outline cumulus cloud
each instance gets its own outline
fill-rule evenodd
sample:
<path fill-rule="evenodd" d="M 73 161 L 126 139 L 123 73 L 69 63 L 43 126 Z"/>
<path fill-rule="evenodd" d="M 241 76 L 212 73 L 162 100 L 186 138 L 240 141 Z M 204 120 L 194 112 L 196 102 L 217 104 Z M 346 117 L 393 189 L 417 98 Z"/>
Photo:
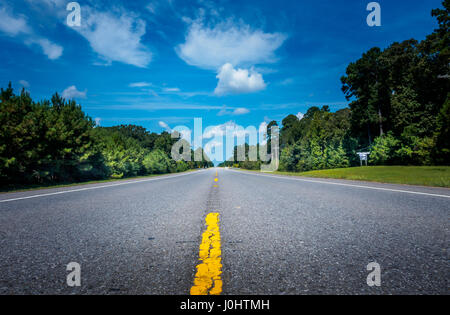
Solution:
<path fill-rule="evenodd" d="M 226 135 L 228 130 L 233 136 L 238 137 L 244 137 L 249 134 L 248 133 L 249 129 L 245 129 L 241 126 L 240 126 L 233 121 L 228 121 L 226 123 L 214 126 L 211 126 L 205 129 L 203 136 L 204 139 L 210 139 L 214 137 L 222 137 Z M 257 132 L 256 126 L 254 129 Z"/>
<path fill-rule="evenodd" d="M 177 55 L 188 64 L 196 67 L 218 71 L 217 77 L 219 81 L 215 91 L 216 95 L 251 93 L 265 89 L 266 85 L 260 72 L 256 71 L 254 65 L 277 62 L 275 51 L 285 42 L 287 35 L 280 33 L 267 33 L 259 29 L 255 29 L 242 22 L 236 23 L 232 19 L 212 25 L 205 25 L 202 13 L 200 18 L 194 20 L 187 18 L 183 19 L 190 25 L 185 36 L 185 42 L 176 47 Z M 232 67 L 240 67 L 235 69 Z"/>
<path fill-rule="evenodd" d="M 252 69 L 248 70 L 244 69 L 234 69 L 230 62 L 221 67 L 217 76 L 219 80 L 218 84 L 215 90 L 216 95 L 234 94 L 249 93 L 266 89 L 266 83 L 265 83 L 261 74 Z"/>
<path fill-rule="evenodd" d="M 70 86 L 63 91 L 62 96 L 63 98 L 67 99 L 82 98 L 86 98 L 87 91 L 78 91 L 76 87 L 77 86 Z"/>
<path fill-rule="evenodd" d="M 146 23 L 136 15 L 123 9 L 117 9 L 113 12 L 109 12 L 97 11 L 87 6 L 83 8 L 83 22 L 81 27 L 72 28 L 78 32 L 89 42 L 92 49 L 104 60 L 109 64 L 114 61 L 136 66 L 144 68 L 148 66 L 152 59 L 152 53 L 141 41 L 146 32 Z"/>
<path fill-rule="evenodd" d="M 303 119 L 304 115 L 302 112 L 299 112 L 296 116 L 299 120 Z"/>
<path fill-rule="evenodd" d="M 223 124 L 218 125 L 209 127 L 205 129 L 203 136 L 204 139 L 209 139 L 215 137 L 221 137 L 225 135 L 228 127 L 231 131 L 237 128 L 237 124 L 232 121 L 230 121 Z"/>
<path fill-rule="evenodd" d="M 286 38 L 286 35 L 279 33 L 265 33 L 261 30 L 254 30 L 249 25 L 243 24 L 235 24 L 231 21 L 223 22 L 218 24 L 211 28 L 203 25 L 202 21 L 197 20 L 192 22 L 185 37 L 185 42 L 176 48 L 178 55 L 188 64 L 202 68 L 216 70 L 226 63 L 230 63 L 236 66 L 249 66 L 262 63 L 271 63 L 277 60 L 274 52 L 282 45 Z"/>

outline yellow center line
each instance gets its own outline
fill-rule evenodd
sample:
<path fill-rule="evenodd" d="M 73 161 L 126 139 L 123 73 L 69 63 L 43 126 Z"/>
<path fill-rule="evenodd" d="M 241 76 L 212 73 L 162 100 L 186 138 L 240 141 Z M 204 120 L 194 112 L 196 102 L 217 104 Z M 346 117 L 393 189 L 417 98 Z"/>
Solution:
<path fill-rule="evenodd" d="M 207 228 L 206 229 L 202 236 L 202 241 L 200 245 L 199 258 L 200 263 L 197 266 L 197 271 L 195 276 L 194 283 L 190 291 L 190 295 L 219 295 L 222 291 L 222 284 L 221 275 L 222 271 L 221 256 L 221 241 L 219 229 L 219 213 L 209 213 L 205 219 Z"/>

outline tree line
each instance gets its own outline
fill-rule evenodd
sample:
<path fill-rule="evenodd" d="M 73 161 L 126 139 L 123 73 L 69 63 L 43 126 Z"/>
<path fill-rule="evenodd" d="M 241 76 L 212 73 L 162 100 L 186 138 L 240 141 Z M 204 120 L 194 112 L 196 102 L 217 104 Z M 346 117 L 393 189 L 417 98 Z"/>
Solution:
<path fill-rule="evenodd" d="M 450 56 L 449 19 L 450 0 L 444 0 L 442 9 L 433 10 L 431 15 L 437 18 L 439 28 L 420 42 L 414 39 L 394 43 L 383 50 L 376 47 L 364 53 L 360 59 L 347 66 L 346 73 L 341 79 L 343 92 L 350 103 L 348 108 L 331 113 L 328 106 L 310 108 L 301 120 L 296 115 L 290 115 L 283 119 L 280 135 L 280 171 L 303 171 L 354 166 L 359 164 L 358 151 L 370 151 L 369 162 L 373 165 L 450 165 L 450 73 L 449 68 Z M 232 158 L 221 166 L 236 166 L 249 169 L 258 169 L 261 162 L 236 162 Z M 271 125 L 278 124 L 272 121 Z"/>
<path fill-rule="evenodd" d="M 126 125 L 111 127 L 97 127 L 91 118 L 84 113 L 79 105 L 73 100 L 67 101 L 56 94 L 49 100 L 34 102 L 29 93 L 24 90 L 17 96 L 10 85 L 5 89 L 1 88 L 0 99 L 0 186 L 5 187 L 34 184 L 39 185 L 79 182 L 84 181 L 170 173 L 186 171 L 190 169 L 209 167 L 214 166 L 207 158 L 200 162 L 175 161 L 170 158 L 172 146 L 178 139 L 174 139 L 167 131 L 160 134 L 152 133 L 140 126 Z"/>

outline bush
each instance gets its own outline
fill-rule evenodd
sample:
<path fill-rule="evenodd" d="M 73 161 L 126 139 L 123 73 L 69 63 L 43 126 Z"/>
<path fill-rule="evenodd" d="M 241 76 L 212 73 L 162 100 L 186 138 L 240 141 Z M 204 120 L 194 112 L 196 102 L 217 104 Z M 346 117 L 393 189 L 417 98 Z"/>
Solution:
<path fill-rule="evenodd" d="M 450 165 L 450 92 L 439 114 L 437 122 L 436 141 L 436 145 L 433 151 L 434 159 L 437 163 L 446 165 Z"/>
<path fill-rule="evenodd" d="M 350 166 L 350 162 L 343 148 L 342 143 L 340 146 L 336 148 L 332 148 L 332 147 L 327 148 L 325 156 L 326 156 L 326 167 L 330 169 L 339 168 L 343 168 L 348 167 Z"/>
<path fill-rule="evenodd" d="M 371 153 L 369 157 L 369 164 L 381 165 L 388 164 L 393 161 L 394 161 L 396 156 L 395 152 L 399 147 L 399 140 L 395 139 L 391 133 L 374 139 L 374 143 L 371 148 Z"/>
<path fill-rule="evenodd" d="M 171 166 L 171 161 L 168 157 L 163 151 L 159 150 L 155 150 L 150 153 L 151 154 L 146 155 L 143 161 L 143 164 L 148 174 L 162 174 L 170 172 Z"/>
<path fill-rule="evenodd" d="M 184 161 L 180 161 L 176 162 L 176 172 L 184 172 L 188 170 L 189 170 L 189 165 Z"/>

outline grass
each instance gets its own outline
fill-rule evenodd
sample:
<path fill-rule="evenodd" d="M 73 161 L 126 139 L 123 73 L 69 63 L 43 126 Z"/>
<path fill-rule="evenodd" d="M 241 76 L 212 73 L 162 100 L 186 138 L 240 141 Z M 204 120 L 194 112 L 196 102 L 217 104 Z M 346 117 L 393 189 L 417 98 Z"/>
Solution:
<path fill-rule="evenodd" d="M 158 174 L 142 176 L 130 177 L 119 179 L 110 179 L 91 181 L 70 183 L 66 183 L 54 185 L 48 184 L 50 185 L 40 185 L 14 186 L 14 185 L 7 187 L 0 187 L 0 194 L 8 193 L 13 192 L 19 192 L 39 190 L 56 188 L 60 188 L 78 186 L 82 186 L 86 185 L 103 183 L 114 182 L 126 181 L 136 179 L 142 179 L 161 176 L 173 174 L 178 174 L 196 171 L 197 170 L 190 170 L 178 173 Z"/>
<path fill-rule="evenodd" d="M 450 166 L 423 166 L 419 167 L 413 166 L 370 166 L 368 167 L 359 167 L 336 169 L 313 171 L 300 173 L 286 172 L 276 172 L 276 174 L 294 176 L 299 176 L 319 178 L 328 178 L 364 181 L 410 185 L 415 185 L 437 187 L 443 187 L 450 188 Z"/>

